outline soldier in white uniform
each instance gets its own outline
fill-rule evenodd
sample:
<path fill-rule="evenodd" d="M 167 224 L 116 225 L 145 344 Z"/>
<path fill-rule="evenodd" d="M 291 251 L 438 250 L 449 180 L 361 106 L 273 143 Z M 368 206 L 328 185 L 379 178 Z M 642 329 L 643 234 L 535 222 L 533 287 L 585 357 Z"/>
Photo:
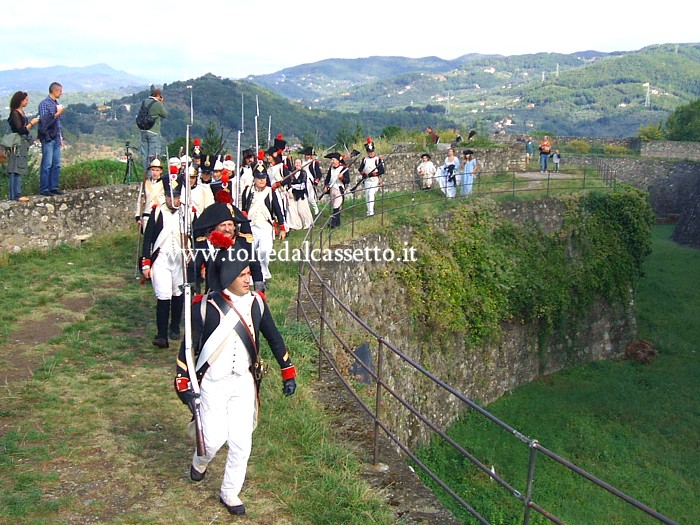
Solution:
<path fill-rule="evenodd" d="M 156 314 L 157 334 L 151 344 L 161 348 L 168 348 L 168 338 L 180 339 L 180 325 L 183 308 L 182 286 L 185 278 L 185 268 L 183 262 L 183 240 L 185 228 L 185 213 L 191 213 L 179 200 L 184 184 L 183 178 L 176 176 L 170 176 L 164 180 L 165 203 L 155 209 L 146 227 L 143 240 L 141 266 L 142 273 L 145 279 L 151 279 L 157 301 Z M 191 214 L 188 220 L 193 218 Z"/>
<path fill-rule="evenodd" d="M 252 436 L 257 423 L 259 399 L 258 392 L 262 378 L 259 361 L 259 332 L 265 337 L 281 370 L 283 384 L 282 391 L 285 396 L 292 396 L 296 389 L 296 371 L 291 361 L 284 342 L 266 303 L 259 294 L 250 291 L 251 273 L 247 261 L 230 256 L 227 250 L 221 249 L 215 262 L 210 267 L 223 287 L 220 291 L 210 291 L 199 303 L 195 302 L 192 309 L 193 345 L 196 373 L 200 388 L 201 423 L 206 455 L 193 454 L 190 475 L 192 481 L 199 482 L 204 479 L 209 464 L 223 445 L 228 444 L 226 464 L 220 491 L 220 501 L 231 515 L 244 515 L 247 511 L 240 497 L 252 448 Z M 193 401 L 183 342 L 177 361 L 175 387 L 180 399 L 192 409 Z"/>
<path fill-rule="evenodd" d="M 364 182 L 366 199 L 367 216 L 374 216 L 374 207 L 375 195 L 381 183 L 381 178 L 385 171 L 384 164 L 382 158 L 377 156 L 374 143 L 370 137 L 367 137 L 365 147 L 368 155 L 362 159 L 359 170 Z"/>
<path fill-rule="evenodd" d="M 263 163 L 259 161 L 254 170 L 254 185 L 245 190 L 242 197 L 241 210 L 246 213 L 249 220 L 254 240 L 254 248 L 255 254 L 260 263 L 264 281 L 268 281 L 272 277 L 269 268 L 270 256 L 273 246 L 274 236 L 273 221 L 276 221 L 280 230 L 280 239 L 285 240 L 287 229 L 284 216 L 274 195 L 272 189 L 268 184 L 268 175 Z"/>
<path fill-rule="evenodd" d="M 303 149 L 301 153 L 304 155 L 304 159 L 303 164 L 306 175 L 308 199 L 309 205 L 314 215 L 317 215 L 319 211 L 317 202 L 316 189 L 317 185 L 321 182 L 323 175 L 319 160 L 315 158 L 313 148 L 309 146 Z"/>

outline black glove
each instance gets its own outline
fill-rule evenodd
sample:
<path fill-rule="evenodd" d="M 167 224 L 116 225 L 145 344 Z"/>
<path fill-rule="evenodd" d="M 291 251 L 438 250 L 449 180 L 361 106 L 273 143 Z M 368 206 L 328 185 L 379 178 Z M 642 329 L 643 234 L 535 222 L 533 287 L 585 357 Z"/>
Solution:
<path fill-rule="evenodd" d="M 296 382 L 294 378 L 292 378 L 283 381 L 283 394 L 286 396 L 290 396 L 294 394 L 296 389 Z"/>

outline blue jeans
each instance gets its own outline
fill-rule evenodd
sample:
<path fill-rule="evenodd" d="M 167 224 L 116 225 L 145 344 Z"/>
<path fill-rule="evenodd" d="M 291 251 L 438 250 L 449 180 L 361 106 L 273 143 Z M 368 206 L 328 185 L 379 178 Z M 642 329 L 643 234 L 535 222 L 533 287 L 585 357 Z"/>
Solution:
<path fill-rule="evenodd" d="M 464 196 L 472 193 L 474 176 L 470 173 L 462 174 L 461 195 Z"/>
<path fill-rule="evenodd" d="M 147 170 L 151 160 L 160 157 L 161 143 L 161 137 L 160 135 L 147 130 L 141 130 L 141 142 L 140 153 L 144 171 Z"/>
<path fill-rule="evenodd" d="M 61 166 L 61 139 L 59 138 L 50 141 L 42 142 L 42 158 L 40 168 L 40 193 L 48 193 L 59 189 L 59 178 Z"/>
<path fill-rule="evenodd" d="M 16 173 L 9 173 L 9 200 L 16 200 L 20 198 L 22 193 L 21 184 L 21 176 Z"/>
<path fill-rule="evenodd" d="M 540 154 L 540 171 L 545 172 L 547 171 L 547 166 L 548 162 L 549 154 Z"/>

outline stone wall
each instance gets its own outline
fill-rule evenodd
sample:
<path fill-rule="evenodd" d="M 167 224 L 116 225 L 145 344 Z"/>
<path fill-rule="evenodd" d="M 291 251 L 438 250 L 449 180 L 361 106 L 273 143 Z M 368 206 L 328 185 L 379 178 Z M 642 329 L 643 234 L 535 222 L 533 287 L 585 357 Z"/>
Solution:
<path fill-rule="evenodd" d="M 636 324 L 633 304 L 611 306 L 601 301 L 592 308 L 586 319 L 570 324 L 567 329 L 543 342 L 536 326 L 510 323 L 503 326 L 503 334 L 499 341 L 477 348 L 468 348 L 459 337 L 438 348 L 431 344 L 430 335 L 416 332 L 409 314 L 404 290 L 394 271 L 400 263 L 355 262 L 348 264 L 324 264 L 323 274 L 338 297 L 390 343 L 441 380 L 470 398 L 482 404 L 488 404 L 510 391 L 539 377 L 585 362 L 619 357 L 628 343 L 636 337 Z M 421 412 L 443 428 L 455 420 L 464 408 L 462 402 L 441 390 L 389 351 L 384 351 L 382 375 L 387 384 Z M 511 219 L 524 224 L 534 219 L 548 232 L 559 231 L 563 222 L 564 205 L 552 198 L 540 201 L 511 203 L 502 207 L 502 213 Z M 382 407 L 382 417 L 396 434 L 412 447 L 425 441 L 430 436 L 426 429 L 391 397 L 385 394 Z M 373 363 L 377 366 L 378 344 L 333 301 L 329 300 L 328 313 L 333 330 L 342 334 L 356 347 L 369 341 Z M 353 248 L 376 248 L 381 251 L 391 246 L 411 246 L 411 230 L 395 231 L 393 241 L 386 236 L 376 235 L 348 245 Z M 333 349 L 339 369 L 347 371 L 352 366 L 339 344 Z M 449 221 L 443 217 L 438 223 L 438 227 L 449 228 Z"/>
<path fill-rule="evenodd" d="M 31 197 L 28 202 L 8 201 L 0 202 L 0 251 L 16 253 L 28 249 L 49 249 L 65 243 L 76 245 L 95 234 L 107 231 L 115 231 L 134 227 L 134 211 L 138 196 L 138 183 L 130 185 L 120 185 L 106 186 L 82 190 L 66 191 L 64 195 L 51 197 L 37 196 Z"/>
<path fill-rule="evenodd" d="M 661 141 L 653 141 L 649 142 L 645 142 L 641 144 L 641 157 L 650 157 L 659 159 L 663 158 L 668 159 L 685 160 L 700 161 L 700 142 Z"/>

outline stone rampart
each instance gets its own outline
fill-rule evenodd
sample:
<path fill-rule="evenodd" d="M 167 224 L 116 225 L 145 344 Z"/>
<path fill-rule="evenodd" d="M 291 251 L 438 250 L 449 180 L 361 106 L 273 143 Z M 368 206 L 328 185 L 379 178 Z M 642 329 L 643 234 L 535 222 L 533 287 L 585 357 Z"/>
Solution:
<path fill-rule="evenodd" d="M 462 338 L 456 337 L 438 347 L 432 346 L 430 335 L 418 332 L 409 312 L 405 289 L 393 270 L 399 262 L 374 262 L 361 261 L 348 264 L 324 263 L 323 274 L 339 298 L 391 344 L 440 379 L 468 397 L 483 404 L 488 404 L 517 387 L 543 376 L 585 362 L 613 358 L 621 355 L 626 345 L 637 336 L 633 304 L 612 306 L 600 300 L 589 312 L 586 319 L 567 323 L 567 328 L 543 342 L 537 326 L 515 322 L 504 324 L 502 336 L 499 340 L 477 348 L 467 347 Z M 455 397 L 446 394 L 385 348 L 382 367 L 383 378 L 390 387 L 401 394 L 409 403 L 441 426 L 447 426 L 457 418 L 464 407 Z M 515 222 L 526 224 L 535 220 L 548 232 L 560 231 L 563 221 L 564 205 L 555 198 L 529 202 L 518 202 L 502 206 L 501 213 Z M 429 437 L 425 427 L 412 418 L 407 418 L 405 410 L 391 396 L 385 396 L 382 411 L 383 417 L 395 433 L 412 446 L 422 443 Z M 327 309 L 333 331 L 341 333 L 356 346 L 369 341 L 373 363 L 377 364 L 378 346 L 332 299 Z M 393 241 L 385 236 L 377 235 L 351 243 L 347 247 L 382 251 L 393 246 L 411 246 L 411 230 L 395 231 Z M 340 369 L 347 369 L 351 364 L 339 346 L 334 351 Z M 438 228 L 449 228 L 449 219 L 442 218 L 437 221 Z"/>
<path fill-rule="evenodd" d="M 98 233 L 121 230 L 134 227 L 134 211 L 138 196 L 138 184 L 130 185 L 113 185 L 80 190 L 66 191 L 64 195 L 51 197 L 33 196 L 27 202 L 11 201 L 0 202 L 0 251 L 15 253 L 28 249 L 48 249 L 63 244 L 78 245 L 84 240 Z"/>

